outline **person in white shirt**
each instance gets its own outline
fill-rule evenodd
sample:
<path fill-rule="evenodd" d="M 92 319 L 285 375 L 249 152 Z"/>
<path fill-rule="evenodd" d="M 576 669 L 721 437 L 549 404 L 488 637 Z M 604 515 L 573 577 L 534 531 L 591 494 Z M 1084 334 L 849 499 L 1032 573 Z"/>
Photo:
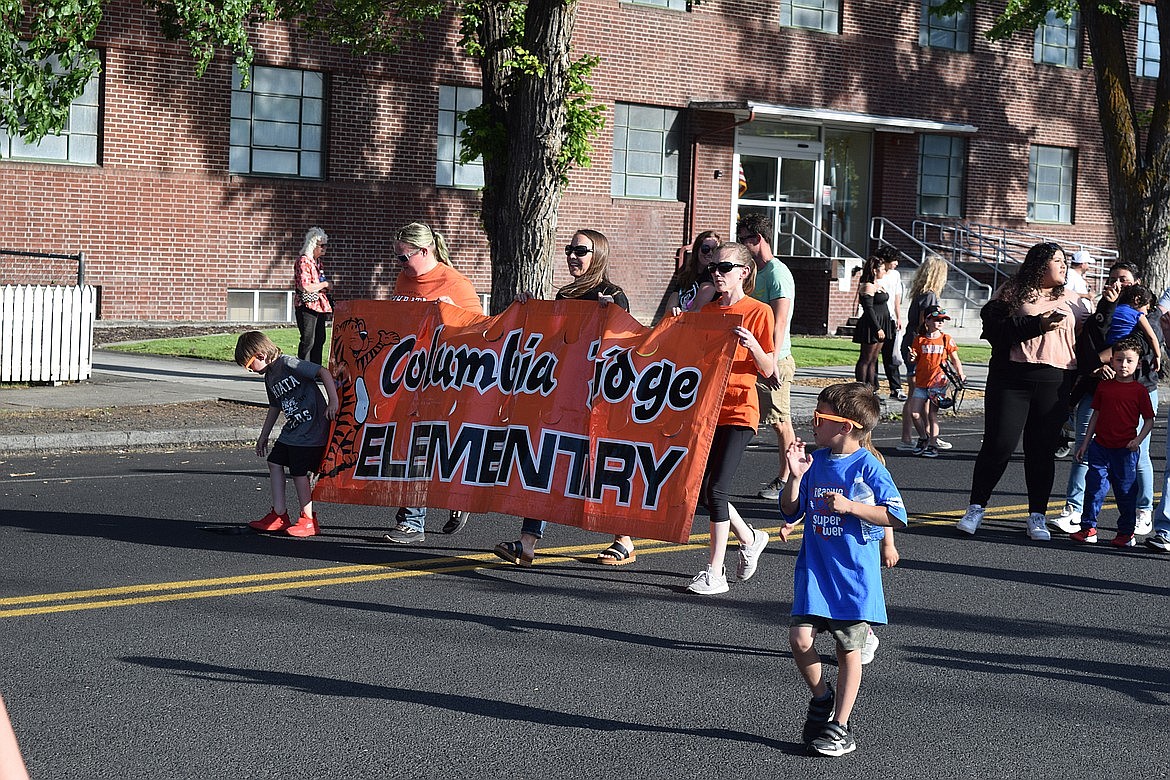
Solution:
<path fill-rule="evenodd" d="M 1087 251 L 1082 249 L 1072 254 L 1069 260 L 1065 288 L 1084 297 L 1090 297 L 1089 287 L 1084 275 L 1088 270 L 1092 262 L 1092 257 Z"/>
<path fill-rule="evenodd" d="M 902 401 L 907 400 L 907 394 L 903 391 L 898 352 L 899 333 L 901 326 L 900 312 L 904 288 L 897 268 L 899 261 L 898 249 L 890 245 L 883 245 L 876 250 L 875 255 L 885 261 L 886 272 L 884 276 L 876 280 L 876 284 L 887 292 L 889 297 L 887 303 L 893 325 L 893 332 L 887 335 L 882 347 L 882 363 L 890 388 L 890 398 Z"/>

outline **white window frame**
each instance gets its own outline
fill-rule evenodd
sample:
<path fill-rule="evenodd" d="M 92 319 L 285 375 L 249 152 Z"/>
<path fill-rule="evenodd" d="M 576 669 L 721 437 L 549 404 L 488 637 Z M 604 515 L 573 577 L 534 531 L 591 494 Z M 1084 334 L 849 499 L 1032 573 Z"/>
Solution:
<path fill-rule="evenodd" d="M 780 27 L 814 30 L 831 34 L 840 34 L 841 0 L 780 0 Z"/>
<path fill-rule="evenodd" d="M 90 79 L 82 93 L 71 102 L 66 126 L 58 133 L 52 133 L 33 143 L 25 142 L 18 132 L 10 133 L 7 127 L 0 126 L 0 160 L 91 166 L 99 166 L 101 150 L 100 144 L 102 119 L 101 108 L 101 72 Z M 47 60 L 56 72 L 63 72 L 55 56 Z"/>
<path fill-rule="evenodd" d="M 1060 224 L 1072 224 L 1074 217 L 1073 208 L 1075 196 L 1076 156 L 1073 148 L 1040 145 L 1032 145 L 1030 149 L 1027 206 L 1027 218 L 1029 222 Z"/>
<path fill-rule="evenodd" d="M 918 213 L 925 216 L 962 217 L 966 172 L 966 139 L 960 137 L 924 134 L 920 136 L 918 194 Z M 946 201 L 945 209 L 927 208 L 927 199 L 934 201 Z"/>
<path fill-rule="evenodd" d="M 921 0 L 921 16 L 919 34 L 919 46 L 925 48 L 934 48 L 965 52 L 971 51 L 971 9 L 967 7 L 953 14 L 941 17 L 931 13 L 931 8 L 941 4 L 943 0 Z"/>
<path fill-rule="evenodd" d="M 1049 11 L 1043 23 L 1036 28 L 1034 35 L 1034 49 L 1033 56 L 1034 62 L 1059 67 L 1080 68 L 1080 30 L 1079 13 L 1075 11 L 1067 22 L 1061 18 L 1053 11 Z"/>
<path fill-rule="evenodd" d="M 1160 38 L 1155 4 L 1141 4 L 1139 10 L 1137 49 L 1135 58 L 1136 62 L 1136 77 L 1156 79 L 1160 73 Z"/>
<path fill-rule="evenodd" d="M 251 317 L 243 320 L 228 320 L 230 321 L 253 322 L 291 322 L 295 321 L 294 312 L 293 290 L 241 288 L 229 288 L 227 292 L 228 298 L 232 295 L 250 294 L 252 298 Z M 281 294 L 285 296 L 284 315 L 284 320 L 269 320 L 260 318 L 260 297 L 262 295 L 274 295 Z"/>
<path fill-rule="evenodd" d="M 678 200 L 678 180 L 681 151 L 683 116 L 677 109 L 639 104 L 617 102 L 614 107 L 611 194 L 616 198 L 660 200 Z"/>
<path fill-rule="evenodd" d="M 233 175 L 282 177 L 321 180 L 326 176 L 325 164 L 327 101 L 325 73 L 317 71 L 256 65 L 252 67 L 249 85 L 244 89 L 242 74 L 234 67 L 232 84 L 229 173 Z"/>
<path fill-rule="evenodd" d="M 472 188 L 482 188 L 484 184 L 484 172 L 482 159 L 478 157 L 467 164 L 460 164 L 459 160 L 462 150 L 461 133 L 465 126 L 462 116 L 463 113 L 482 104 L 482 89 L 477 87 L 440 85 L 439 89 L 437 145 L 435 182 L 438 187 Z"/>

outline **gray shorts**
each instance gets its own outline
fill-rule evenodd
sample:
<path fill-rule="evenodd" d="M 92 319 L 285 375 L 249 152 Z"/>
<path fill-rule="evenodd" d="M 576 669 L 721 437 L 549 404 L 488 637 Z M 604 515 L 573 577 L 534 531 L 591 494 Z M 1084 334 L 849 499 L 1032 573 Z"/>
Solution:
<path fill-rule="evenodd" d="M 792 615 L 790 622 L 790 627 L 810 626 L 817 633 L 828 632 L 832 634 L 838 646 L 847 652 L 857 651 L 864 648 L 869 633 L 870 625 L 865 621 L 854 621 L 836 620 L 814 615 Z"/>

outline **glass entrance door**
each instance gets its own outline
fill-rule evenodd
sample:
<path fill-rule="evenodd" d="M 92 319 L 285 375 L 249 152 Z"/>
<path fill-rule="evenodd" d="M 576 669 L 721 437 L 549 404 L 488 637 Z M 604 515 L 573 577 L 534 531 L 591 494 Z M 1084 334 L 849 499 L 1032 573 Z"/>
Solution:
<path fill-rule="evenodd" d="M 813 227 L 820 224 L 821 200 L 818 196 L 821 177 L 821 154 L 814 152 L 784 152 L 776 155 L 744 153 L 739 155 L 740 182 L 737 203 L 737 219 L 754 212 L 765 213 L 772 221 L 774 228 L 771 244 L 774 252 L 779 255 L 809 255 L 813 253 L 814 243 Z"/>

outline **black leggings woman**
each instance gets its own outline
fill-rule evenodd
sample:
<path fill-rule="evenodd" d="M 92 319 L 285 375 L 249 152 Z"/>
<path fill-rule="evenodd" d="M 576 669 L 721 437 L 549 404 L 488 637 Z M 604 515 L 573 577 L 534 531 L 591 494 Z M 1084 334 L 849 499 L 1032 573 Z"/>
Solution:
<path fill-rule="evenodd" d="M 886 273 L 885 261 L 876 255 L 871 255 L 862 267 L 858 290 L 858 300 L 863 312 L 854 328 L 853 341 L 860 346 L 859 357 L 855 367 L 856 381 L 873 386 L 876 393 L 879 389 L 878 363 L 884 341 L 893 335 L 892 323 L 886 303 L 889 296 L 877 283 Z"/>

